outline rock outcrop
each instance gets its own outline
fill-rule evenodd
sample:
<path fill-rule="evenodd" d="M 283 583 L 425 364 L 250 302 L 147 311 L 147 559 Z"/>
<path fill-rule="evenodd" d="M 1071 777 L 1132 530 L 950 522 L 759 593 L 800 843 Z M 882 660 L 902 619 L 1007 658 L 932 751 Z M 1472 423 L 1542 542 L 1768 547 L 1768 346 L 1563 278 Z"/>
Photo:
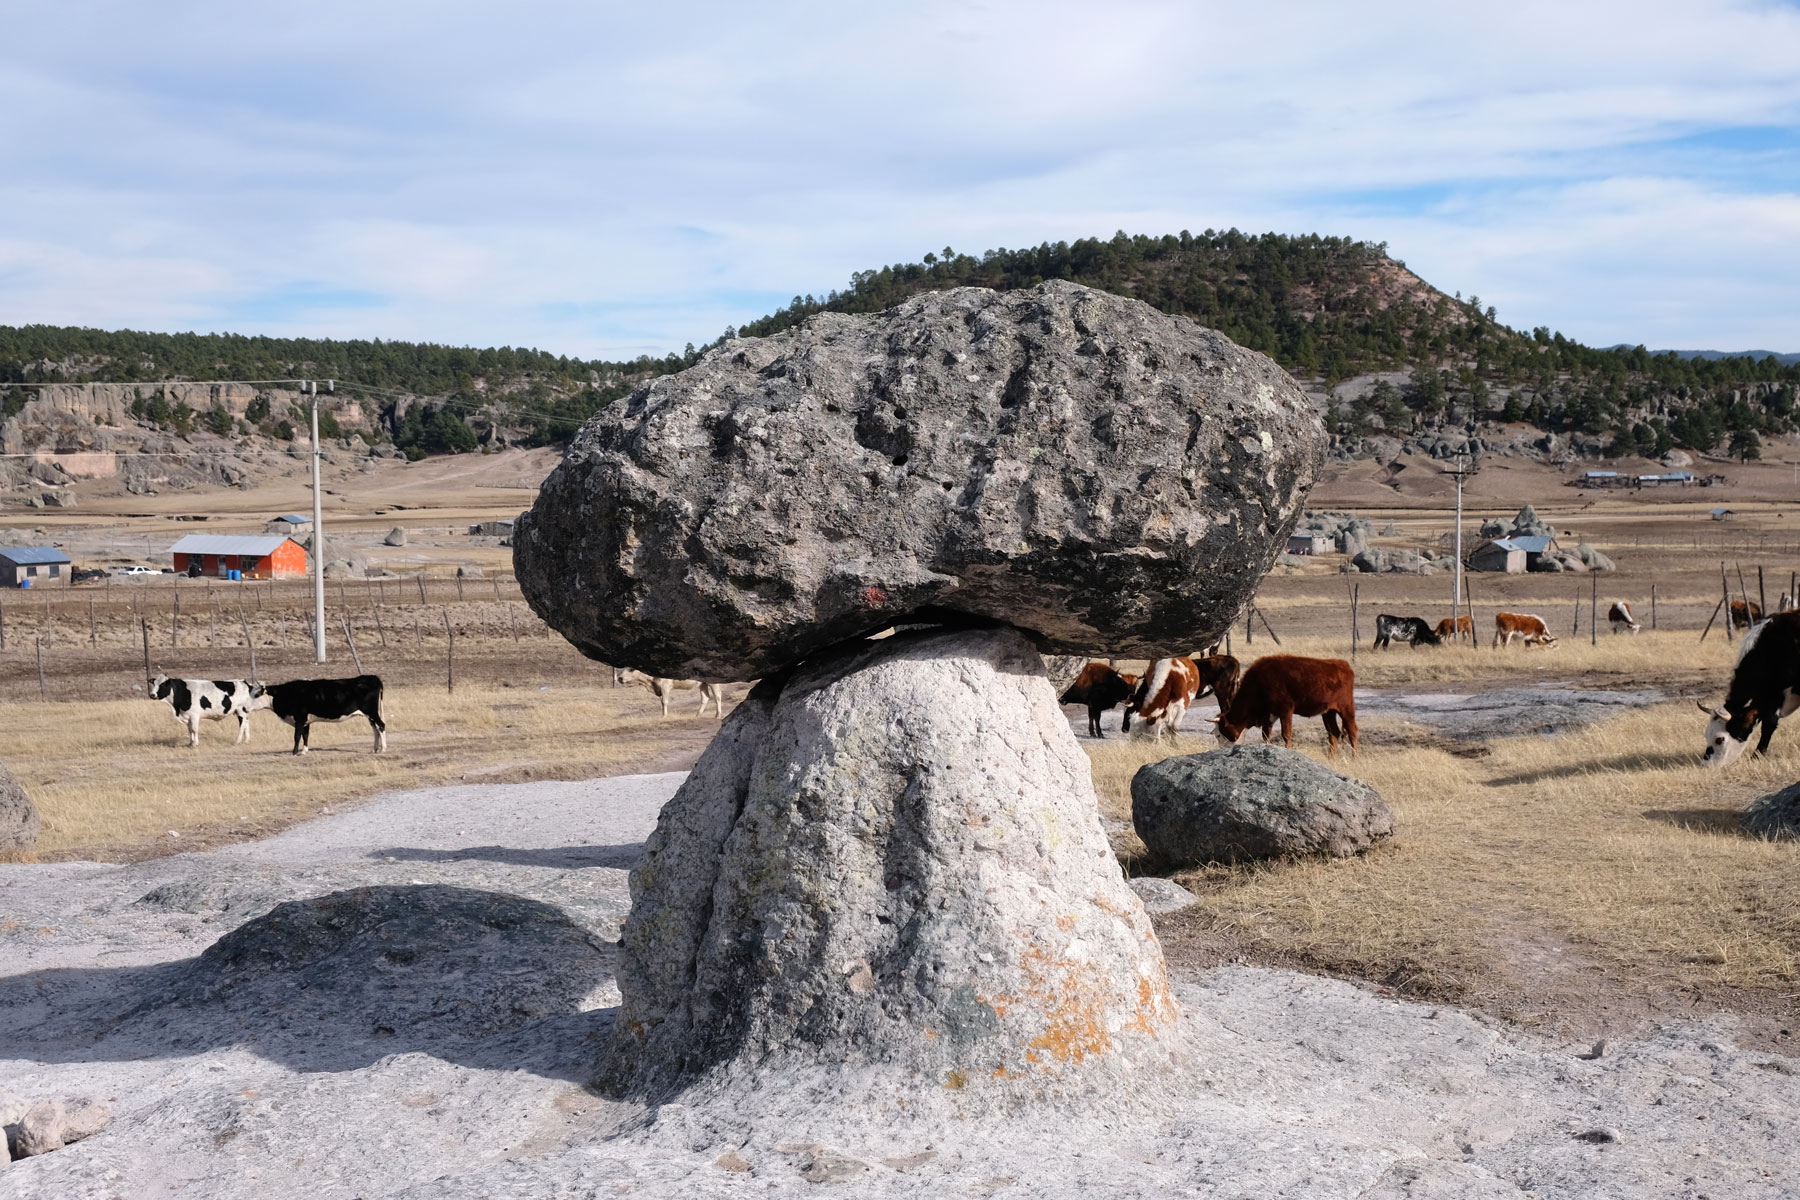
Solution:
<path fill-rule="evenodd" d="M 842 641 L 920 616 L 1007 623 L 1033 631 L 1054 654 L 1162 655 L 1215 641 L 1279 554 L 1323 459 L 1326 436 L 1304 393 L 1276 364 L 1212 331 L 1131 300 L 1056 280 L 1010 294 L 970 288 L 920 295 L 876 316 L 821 314 L 778 336 L 727 343 L 684 372 L 655 380 L 586 425 L 517 527 L 514 560 L 520 584 L 537 613 L 591 658 L 676 678 L 756 679 Z"/>
<path fill-rule="evenodd" d="M 37 809 L 15 776 L 5 766 L 0 766 L 0 852 L 26 850 L 33 846 L 41 832 L 42 822 Z"/>
<path fill-rule="evenodd" d="M 1372 787 L 1334 772 L 1298 752 L 1265 743 L 1227 747 L 1201 754 L 1174 757 L 1140 768 L 1131 784 L 1133 826 L 1155 860 L 1172 867 L 1317 854 L 1342 857 L 1358 853 L 1393 834 L 1393 812 Z"/>
<path fill-rule="evenodd" d="M 633 909 L 622 934 L 617 982 L 624 999 L 604 1078 L 614 1088 L 648 1093 L 751 1063 L 760 1075 L 810 1067 L 864 1079 L 863 1089 L 897 1081 L 977 1107 L 1112 1081 L 1171 1060 L 1177 1019 L 1159 947 L 1101 832 L 1089 766 L 1056 702 L 1039 655 L 1017 631 L 913 632 L 845 648 L 801 668 L 781 686 L 766 680 L 734 712 L 662 816 L 631 879 Z"/>
<path fill-rule="evenodd" d="M 1753 835 L 1772 840 L 1800 840 L 1800 782 L 1776 792 L 1762 796 L 1751 804 L 1742 815 L 1741 820 L 1745 829 Z"/>

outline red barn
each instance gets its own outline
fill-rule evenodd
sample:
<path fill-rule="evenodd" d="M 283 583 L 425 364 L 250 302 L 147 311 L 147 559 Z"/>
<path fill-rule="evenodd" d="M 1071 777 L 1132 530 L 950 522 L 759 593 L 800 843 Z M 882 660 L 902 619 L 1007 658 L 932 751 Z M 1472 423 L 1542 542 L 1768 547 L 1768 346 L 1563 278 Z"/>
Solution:
<path fill-rule="evenodd" d="M 241 572 L 241 578 L 263 580 L 305 577 L 307 570 L 306 550 L 290 538 L 274 536 L 192 534 L 184 537 L 171 547 L 174 569 L 179 574 L 194 574 L 227 578 L 232 570 Z"/>

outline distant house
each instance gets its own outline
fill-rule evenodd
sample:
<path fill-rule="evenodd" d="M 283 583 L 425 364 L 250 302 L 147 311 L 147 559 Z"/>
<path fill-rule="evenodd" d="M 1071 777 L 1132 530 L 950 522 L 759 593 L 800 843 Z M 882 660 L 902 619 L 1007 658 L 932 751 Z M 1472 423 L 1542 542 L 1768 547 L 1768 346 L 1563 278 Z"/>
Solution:
<path fill-rule="evenodd" d="M 1691 486 L 1695 481 L 1695 474 L 1690 471 L 1676 471 L 1664 473 L 1639 475 L 1635 478 L 1639 486 Z"/>
<path fill-rule="evenodd" d="M 470 536 L 480 536 L 511 537 L 514 532 L 515 521 L 511 520 L 496 520 L 478 523 L 470 526 L 469 531 Z"/>
<path fill-rule="evenodd" d="M 192 534 L 182 538 L 170 548 L 176 573 L 227 578 L 232 570 L 241 571 L 242 578 L 267 580 L 305 577 L 307 570 L 307 552 L 289 537 L 277 536 Z"/>
<path fill-rule="evenodd" d="M 20 587 L 65 586 L 68 582 L 69 572 L 65 569 L 71 562 L 70 558 L 60 550 L 50 547 L 18 547 L 14 548 L 0 548 L 0 586 Z"/>
<path fill-rule="evenodd" d="M 290 513 L 273 518 L 265 527 L 266 534 L 297 537 L 309 533 L 312 528 L 312 519 L 306 515 Z"/>
<path fill-rule="evenodd" d="M 1526 549 L 1514 543 L 1521 539 L 1499 538 L 1483 542 L 1469 555 L 1467 566 L 1471 571 L 1510 573 L 1524 573 L 1528 568 L 1528 557 Z"/>
<path fill-rule="evenodd" d="M 1620 488 L 1633 486 L 1636 477 L 1616 471 L 1590 470 L 1584 473 L 1580 486 L 1599 488 Z"/>
<path fill-rule="evenodd" d="M 1709 511 L 1711 519 L 1715 521 L 1722 521 L 1726 520 L 1734 514 L 1733 510 L 1723 507 L 1716 507 Z"/>
<path fill-rule="evenodd" d="M 1287 553 L 1295 555 L 1318 555 L 1332 552 L 1335 547 L 1334 539 L 1328 535 L 1313 533 L 1304 533 L 1291 535 L 1287 544 Z"/>

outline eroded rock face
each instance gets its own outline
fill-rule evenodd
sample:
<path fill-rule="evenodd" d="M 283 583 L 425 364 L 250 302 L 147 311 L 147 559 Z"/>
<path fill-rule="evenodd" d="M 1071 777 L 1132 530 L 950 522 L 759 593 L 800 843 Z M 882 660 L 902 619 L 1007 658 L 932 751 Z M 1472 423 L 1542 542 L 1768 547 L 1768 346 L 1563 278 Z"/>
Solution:
<path fill-rule="evenodd" d="M 24 850 L 34 845 L 41 831 L 42 823 L 39 813 L 15 776 L 5 766 L 0 766 L 0 852 Z"/>
<path fill-rule="evenodd" d="M 1296 751 L 1268 744 L 1228 746 L 1202 754 L 1173 757 L 1141 768 L 1131 781 L 1134 829 L 1156 860 L 1171 867 L 1313 854 L 1347 857 L 1393 835 L 1393 812 L 1372 786 L 1339 774 Z"/>
<path fill-rule="evenodd" d="M 662 816 L 631 879 L 634 907 L 622 933 L 618 980 L 623 1002 L 604 1078 L 614 1089 L 653 1092 L 739 1062 L 765 1076 L 781 1067 L 895 1071 L 926 1089 L 1015 1096 L 1166 1062 L 1174 1051 L 1177 1011 L 1169 993 L 1161 950 L 1101 831 L 1088 765 L 1055 701 L 1039 655 L 1018 631 L 905 634 L 847 649 L 808 664 L 779 689 L 767 680 L 736 710 Z"/>
<path fill-rule="evenodd" d="M 1035 632 L 1048 652 L 1142 656 L 1183 653 L 1217 639 L 1279 554 L 1323 459 L 1326 435 L 1302 391 L 1275 363 L 1209 330 L 1131 300 L 1056 280 L 1012 294 L 969 288 L 918 296 L 878 316 L 822 314 L 779 336 L 728 343 L 685 372 L 653 381 L 585 427 L 516 530 L 514 565 L 535 611 L 590 657 L 670 678 L 756 679 L 830 646 L 934 609 L 1005 622 Z"/>

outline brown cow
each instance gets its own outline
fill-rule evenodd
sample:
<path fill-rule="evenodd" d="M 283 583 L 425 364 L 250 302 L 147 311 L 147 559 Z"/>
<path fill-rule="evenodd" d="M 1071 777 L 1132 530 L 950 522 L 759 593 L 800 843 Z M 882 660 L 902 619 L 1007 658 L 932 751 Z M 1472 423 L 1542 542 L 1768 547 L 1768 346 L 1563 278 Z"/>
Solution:
<path fill-rule="evenodd" d="M 1134 692 L 1124 718 L 1126 728 L 1133 712 L 1141 717 L 1151 737 L 1159 737 L 1166 733 L 1172 742 L 1175 738 L 1181 722 L 1199 687 L 1200 671 L 1193 658 L 1178 657 L 1153 660 Z"/>
<path fill-rule="evenodd" d="M 1119 672 L 1106 663 L 1094 661 L 1086 664 L 1074 682 L 1060 697 L 1060 704 L 1082 704 L 1087 707 L 1090 737 L 1104 738 L 1101 726 L 1101 715 L 1117 705 L 1130 700 L 1138 682 L 1138 677 L 1132 674 Z M 1127 711 L 1124 728 L 1128 729 L 1129 715 Z"/>
<path fill-rule="evenodd" d="M 1730 606 L 1731 621 L 1734 627 L 1747 629 L 1757 622 L 1761 621 L 1764 615 L 1761 607 L 1756 601 L 1731 601 Z"/>
<path fill-rule="evenodd" d="M 1291 748 L 1294 716 L 1322 716 L 1329 743 L 1329 753 L 1334 756 L 1340 740 L 1347 737 L 1352 752 L 1357 751 L 1358 729 L 1355 716 L 1354 671 L 1349 662 L 1339 659 L 1321 659 L 1289 655 L 1273 655 L 1259 659 L 1246 670 L 1229 707 L 1216 719 L 1218 737 L 1226 744 L 1236 744 L 1251 727 L 1261 727 L 1265 742 L 1271 740 L 1273 724 L 1279 720 L 1284 744 Z"/>
<path fill-rule="evenodd" d="M 1456 636 L 1466 635 L 1473 641 L 1474 637 L 1472 617 L 1466 616 L 1460 616 L 1453 618 L 1447 617 L 1440 620 L 1435 629 L 1435 633 L 1440 640 L 1446 640 Z"/>
<path fill-rule="evenodd" d="M 1627 632 L 1635 635 L 1643 628 L 1633 617 L 1628 602 L 1620 600 L 1612 602 L 1608 615 L 1609 625 L 1615 635 Z"/>
<path fill-rule="evenodd" d="M 1554 647 L 1558 640 L 1549 633 L 1546 625 L 1541 617 L 1531 614 L 1519 614 L 1497 611 L 1495 619 L 1495 631 L 1493 647 L 1510 646 L 1515 637 L 1522 638 L 1525 646 L 1539 645 Z"/>
<path fill-rule="evenodd" d="M 1209 693 L 1216 697 L 1222 711 L 1228 706 L 1233 698 L 1240 676 L 1240 664 L 1236 658 L 1228 655 L 1210 654 L 1194 661 L 1198 672 L 1198 685 L 1193 698 L 1194 702 Z"/>

